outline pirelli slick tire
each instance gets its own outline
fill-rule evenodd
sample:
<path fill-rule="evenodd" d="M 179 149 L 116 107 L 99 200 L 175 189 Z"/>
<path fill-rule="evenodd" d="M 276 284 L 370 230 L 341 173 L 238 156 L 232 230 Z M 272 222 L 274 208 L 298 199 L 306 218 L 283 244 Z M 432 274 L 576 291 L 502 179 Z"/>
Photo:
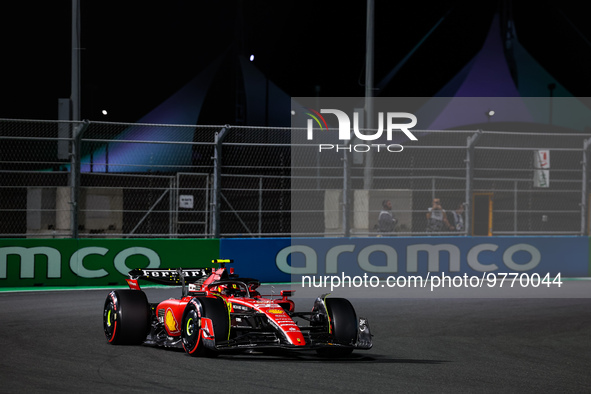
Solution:
<path fill-rule="evenodd" d="M 353 306 L 347 299 L 341 298 L 326 298 L 325 303 L 330 323 L 332 340 L 337 344 L 352 347 L 345 347 L 331 346 L 317 349 L 317 353 L 324 357 L 343 357 L 352 353 L 353 347 L 357 341 L 358 320 Z"/>
<path fill-rule="evenodd" d="M 207 348 L 204 342 L 204 334 L 201 328 L 201 318 L 203 317 L 211 319 L 213 326 L 214 336 L 216 344 L 228 340 L 230 327 L 230 321 L 229 312 L 225 303 L 222 298 L 195 297 L 187 305 L 183 314 L 181 330 L 181 336 L 183 347 L 186 353 L 192 356 L 199 356 L 216 357 L 219 353 L 212 349 Z"/>
<path fill-rule="evenodd" d="M 115 345 L 135 345 L 140 344 L 146 339 L 150 326 L 150 307 L 146 296 L 144 292 L 140 290 L 119 290 L 115 291 L 111 291 L 105 300 L 103 314 L 103 322 L 104 332 L 108 342 Z"/>

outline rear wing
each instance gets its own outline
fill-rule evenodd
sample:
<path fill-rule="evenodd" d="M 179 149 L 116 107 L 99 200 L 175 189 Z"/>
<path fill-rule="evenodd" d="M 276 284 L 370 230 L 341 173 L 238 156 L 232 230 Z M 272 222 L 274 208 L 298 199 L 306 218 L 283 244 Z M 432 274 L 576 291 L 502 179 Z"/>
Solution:
<path fill-rule="evenodd" d="M 131 290 L 140 290 L 139 279 L 147 280 L 154 283 L 173 286 L 178 285 L 182 286 L 183 291 L 183 296 L 187 295 L 186 286 L 193 283 L 217 280 L 228 277 L 225 265 L 234 261 L 230 259 L 213 259 L 212 264 L 219 264 L 219 268 L 195 268 L 185 269 L 181 268 L 175 269 L 134 269 L 128 272 L 129 278 L 126 280 Z"/>
<path fill-rule="evenodd" d="M 180 268 L 176 269 L 136 269 L 129 271 L 129 278 L 133 281 L 140 279 L 146 280 L 154 283 L 173 286 L 178 285 L 184 286 L 189 283 L 193 283 L 212 274 L 214 269 L 210 268 L 197 268 L 187 269 Z"/>

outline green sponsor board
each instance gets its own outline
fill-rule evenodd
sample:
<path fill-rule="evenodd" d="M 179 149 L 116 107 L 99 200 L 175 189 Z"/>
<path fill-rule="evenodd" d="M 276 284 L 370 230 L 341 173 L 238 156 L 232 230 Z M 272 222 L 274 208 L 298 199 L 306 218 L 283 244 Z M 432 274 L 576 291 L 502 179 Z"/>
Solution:
<path fill-rule="evenodd" d="M 136 268 L 197 268 L 214 266 L 210 261 L 219 257 L 219 240 L 214 239 L 3 239 L 0 242 L 0 287 L 55 286 L 92 286 L 124 284 L 129 270 Z"/>

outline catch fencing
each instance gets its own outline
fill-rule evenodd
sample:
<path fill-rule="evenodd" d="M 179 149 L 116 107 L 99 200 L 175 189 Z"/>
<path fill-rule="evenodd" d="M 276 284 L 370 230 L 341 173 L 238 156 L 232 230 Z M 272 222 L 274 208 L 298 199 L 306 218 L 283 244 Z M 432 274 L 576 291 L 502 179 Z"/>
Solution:
<path fill-rule="evenodd" d="M 66 122 L 0 119 L 0 238 L 39 238 L 213 238 L 234 237 L 367 236 L 428 235 L 426 214 L 434 198 L 440 199 L 448 217 L 458 204 L 464 205 L 464 225 L 458 230 L 445 229 L 438 235 L 585 235 L 589 233 L 588 151 L 591 135 L 582 133 L 532 133 L 505 131 L 413 131 L 419 140 L 404 143 L 402 151 L 372 150 L 352 145 L 339 150 L 321 151 L 317 143 L 294 144 L 294 137 L 306 131 L 301 129 L 213 125 L 209 126 L 92 122 Z M 376 227 L 383 200 L 392 200 L 392 212 L 399 222 L 393 232 L 380 233 Z"/>

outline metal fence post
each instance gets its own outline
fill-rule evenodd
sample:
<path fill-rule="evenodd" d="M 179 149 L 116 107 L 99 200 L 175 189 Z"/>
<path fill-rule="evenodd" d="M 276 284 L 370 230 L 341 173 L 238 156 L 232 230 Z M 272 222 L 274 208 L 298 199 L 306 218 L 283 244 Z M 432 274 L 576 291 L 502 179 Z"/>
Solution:
<path fill-rule="evenodd" d="M 344 148 L 343 153 L 343 182 L 342 201 L 343 205 L 342 210 L 342 215 L 343 231 L 344 237 L 350 237 L 349 209 L 350 201 L 349 203 L 350 185 L 350 177 L 349 160 L 348 150 Z M 349 144 L 349 149 L 351 146 Z"/>
<path fill-rule="evenodd" d="M 259 176 L 259 192 L 258 199 L 259 197 L 258 214 L 258 236 L 260 239 L 262 232 L 262 223 L 263 195 L 263 178 Z"/>
<path fill-rule="evenodd" d="M 482 134 L 482 130 L 477 130 L 475 134 L 472 135 L 467 138 L 466 160 L 466 182 L 465 205 L 465 234 L 470 235 L 472 230 L 470 217 L 472 211 L 472 207 L 470 203 L 472 194 L 473 174 L 474 167 L 473 163 L 474 155 L 474 146 L 476 142 Z"/>
<path fill-rule="evenodd" d="M 227 125 L 221 129 L 220 132 L 215 134 L 214 157 L 213 156 L 214 164 L 213 191 L 212 212 L 212 230 L 214 238 L 220 238 L 220 196 L 221 192 L 220 187 L 221 182 L 222 148 L 222 143 L 227 131 L 231 127 Z"/>
<path fill-rule="evenodd" d="M 71 160 L 70 182 L 71 190 L 71 232 L 72 238 L 77 239 L 79 235 L 78 227 L 79 227 L 78 213 L 79 209 L 78 205 L 80 184 L 80 167 L 81 165 L 80 148 L 82 136 L 84 132 L 88 127 L 90 123 L 88 120 L 84 120 L 82 123 L 72 129 L 72 143 L 70 160 Z"/>
<path fill-rule="evenodd" d="M 581 188 L 582 192 L 581 201 L 581 235 L 586 235 L 586 226 L 587 204 L 587 194 L 588 172 L 588 150 L 591 145 L 591 138 L 583 141 L 582 163 L 582 183 Z"/>
<path fill-rule="evenodd" d="M 175 182 L 178 177 L 178 173 L 176 176 L 170 177 L 169 184 L 169 190 L 170 188 L 169 197 L 169 238 L 177 237 L 178 231 L 178 226 L 176 222 L 176 218 L 178 218 L 178 184 Z"/>

